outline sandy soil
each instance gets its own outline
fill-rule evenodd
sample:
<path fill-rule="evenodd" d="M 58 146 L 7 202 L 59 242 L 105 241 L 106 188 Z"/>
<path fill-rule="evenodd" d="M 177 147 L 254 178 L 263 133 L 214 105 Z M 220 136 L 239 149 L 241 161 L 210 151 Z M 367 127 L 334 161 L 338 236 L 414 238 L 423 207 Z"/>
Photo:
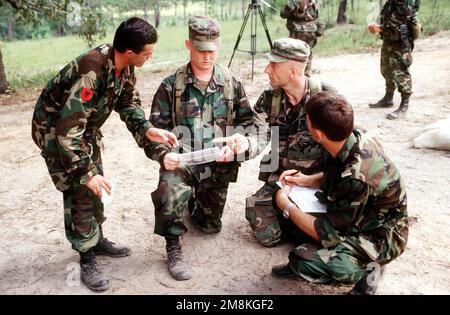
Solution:
<path fill-rule="evenodd" d="M 244 199 L 262 185 L 257 179 L 259 158 L 245 163 L 241 168 L 238 182 L 231 185 L 224 215 L 222 232 L 216 235 L 203 235 L 188 223 L 191 228 L 183 240 L 185 253 L 195 272 L 193 279 L 183 282 L 174 281 L 168 273 L 165 258 L 164 239 L 153 234 L 154 218 L 150 194 L 157 186 L 158 165 L 144 156 L 117 115 L 113 114 L 103 129 L 106 147 L 103 157 L 107 178 L 116 183 L 115 200 L 106 211 L 105 231 L 109 239 L 132 246 L 133 254 L 123 259 L 98 258 L 104 272 L 111 277 L 112 287 L 106 294 L 343 294 L 350 288 L 312 285 L 300 280 L 279 280 L 270 276 L 271 265 L 285 262 L 292 245 L 286 244 L 270 249 L 264 248 L 257 244 L 244 217 Z M 408 117 L 400 121 L 385 120 L 386 109 L 369 110 L 366 104 L 381 97 L 384 90 L 384 82 L 379 72 L 379 51 L 314 59 L 319 78 L 335 85 L 351 102 L 355 109 L 357 123 L 376 134 L 384 145 L 385 150 L 400 169 L 408 190 L 409 211 L 413 221 L 407 251 L 389 266 L 378 294 L 450 294 L 449 210 L 450 198 L 450 152 L 411 149 L 411 139 L 419 134 L 425 125 L 450 115 L 450 33 L 446 32 L 417 42 L 412 71 L 415 91 Z M 78 257 L 64 237 L 62 196 L 53 186 L 44 163 L 30 137 L 30 123 L 33 105 L 40 92 L 36 91 L 0 98 L 0 221 L 0 294 L 92 294 L 84 285 L 79 286 L 72 276 L 76 274 Z M 250 83 L 249 66 L 234 62 L 246 84 L 248 94 L 253 104 L 268 81 L 263 71 L 266 61 L 258 59 L 256 65 L 257 74 L 254 83 Z M 139 76 L 138 82 L 147 115 L 152 96 L 162 78 L 174 70 L 172 66 Z"/>

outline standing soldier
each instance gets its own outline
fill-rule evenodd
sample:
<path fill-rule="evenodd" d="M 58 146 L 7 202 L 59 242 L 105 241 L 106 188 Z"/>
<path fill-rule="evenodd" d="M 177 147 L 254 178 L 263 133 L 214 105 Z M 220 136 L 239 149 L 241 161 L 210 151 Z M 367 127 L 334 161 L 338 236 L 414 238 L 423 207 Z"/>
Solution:
<path fill-rule="evenodd" d="M 387 108 L 394 106 L 393 99 L 394 92 L 397 87 L 401 95 L 401 102 L 399 108 L 387 115 L 387 118 L 392 120 L 404 117 L 408 109 L 410 97 L 412 93 L 412 82 L 409 68 L 412 63 L 412 53 L 414 46 L 414 40 L 420 36 L 421 26 L 417 18 L 420 5 L 420 0 L 388 0 L 383 7 L 379 17 L 379 23 L 372 23 L 368 26 L 370 33 L 380 33 L 380 36 L 383 41 L 381 52 L 381 60 L 380 65 L 381 73 L 385 79 L 386 83 L 386 88 L 385 95 L 376 103 L 369 104 L 369 108 Z"/>
<path fill-rule="evenodd" d="M 305 105 L 312 95 L 321 91 L 336 91 L 333 87 L 312 77 L 308 78 L 304 73 L 310 51 L 308 45 L 303 41 L 291 38 L 284 38 L 274 41 L 272 51 L 267 55 L 269 62 L 265 71 L 269 78 L 272 88 L 263 92 L 259 98 L 254 108 L 260 120 L 266 122 L 272 128 L 272 150 L 269 154 L 264 156 L 261 162 L 259 178 L 265 184 L 254 194 L 246 199 L 246 216 L 258 242 L 265 246 L 273 246 L 285 240 L 298 242 L 296 235 L 290 234 L 289 223 L 273 208 L 272 197 L 278 187 L 276 182 L 283 171 L 294 168 L 308 174 L 321 171 L 324 152 L 320 145 L 312 139 L 306 124 Z M 278 127 L 279 138 L 275 132 Z"/>
<path fill-rule="evenodd" d="M 245 93 L 243 86 L 239 79 L 231 74 L 230 70 L 216 62 L 220 41 L 220 25 L 213 19 L 203 16 L 193 16 L 188 20 L 189 38 L 184 44 L 190 53 L 190 62 L 180 68 L 172 75 L 164 79 L 153 98 L 150 120 L 154 125 L 169 130 L 176 127 L 184 133 L 181 145 L 187 152 L 212 147 L 215 138 L 224 136 L 228 126 L 246 128 L 254 125 L 254 115 Z M 155 233 L 165 237 L 169 271 L 175 280 L 186 280 L 191 278 L 191 272 L 181 248 L 180 238 L 187 230 L 183 220 L 183 212 L 187 207 L 197 227 L 204 233 L 218 233 L 221 229 L 221 219 L 226 199 L 229 182 L 236 182 L 239 164 L 235 159 L 235 155 L 245 153 L 246 157 L 257 154 L 255 137 L 246 138 L 243 134 L 237 133 L 228 138 L 228 145 L 222 148 L 221 155 L 216 161 L 193 166 L 180 164 L 180 158 L 165 145 L 154 143 L 147 147 L 150 157 L 161 163 L 159 187 L 151 194 L 155 209 Z"/>
<path fill-rule="evenodd" d="M 378 141 L 363 130 L 355 128 L 353 110 L 343 97 L 323 92 L 313 96 L 306 105 L 306 117 L 311 136 L 327 150 L 327 157 L 324 172 L 308 175 L 292 170 L 287 170 L 279 177 L 284 186 L 277 193 L 274 199 L 278 210 L 292 224 L 292 228 L 307 236 L 309 240 L 298 246 L 289 254 L 289 263 L 272 268 L 272 276 L 284 278 L 298 276 L 315 283 L 331 283 L 356 284 L 349 294 L 368 295 L 375 293 L 384 266 L 400 256 L 406 248 L 408 233 L 407 197 L 404 183 L 398 170 L 391 160 L 387 157 Z M 319 201 L 327 206 L 327 212 L 322 216 L 316 217 L 302 211 L 302 204 L 296 205 L 290 201 L 289 195 L 292 185 L 317 188 L 323 190 L 315 193 Z"/>
<path fill-rule="evenodd" d="M 172 146 L 178 144 L 175 134 L 154 127 L 145 119 L 138 93 L 135 87 L 136 80 L 133 67 L 141 67 L 152 55 L 157 38 L 156 30 L 144 20 L 137 18 L 131 18 L 122 23 L 116 31 L 113 45 L 102 45 L 78 57 L 63 68 L 44 88 L 38 100 L 34 111 L 32 123 L 32 138 L 41 150 L 52 179 L 57 189 L 63 192 L 64 204 L 64 220 L 66 236 L 72 244 L 72 248 L 80 253 L 81 279 L 93 291 L 103 291 L 110 287 L 109 279 L 97 268 L 95 255 L 107 255 L 113 257 L 121 257 L 129 255 L 130 249 L 125 246 L 116 245 L 105 238 L 103 234 L 102 225 L 105 220 L 103 205 L 101 201 L 102 187 L 109 195 L 111 186 L 103 176 L 103 168 L 100 153 L 102 135 L 99 129 L 114 110 L 118 112 L 140 147 L 144 146 L 147 139 L 164 142 Z"/>
<path fill-rule="evenodd" d="M 279 15 L 287 20 L 286 26 L 289 31 L 289 37 L 299 39 L 305 42 L 310 46 L 311 54 L 310 54 L 305 72 L 306 76 L 312 76 L 312 60 L 313 56 L 312 51 L 317 42 L 317 38 L 323 35 L 325 28 L 325 24 L 317 21 L 319 14 L 319 10 L 318 6 L 314 0 L 288 0 L 287 3 Z"/>

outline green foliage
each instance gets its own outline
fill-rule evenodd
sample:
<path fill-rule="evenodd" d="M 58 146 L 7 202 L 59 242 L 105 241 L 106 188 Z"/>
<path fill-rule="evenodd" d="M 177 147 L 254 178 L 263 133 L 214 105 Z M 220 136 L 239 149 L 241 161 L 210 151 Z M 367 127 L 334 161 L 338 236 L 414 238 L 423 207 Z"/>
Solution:
<path fill-rule="evenodd" d="M 11 86 L 16 89 L 27 86 L 42 86 L 57 71 L 76 56 L 87 50 L 83 40 L 76 36 L 68 36 L 57 38 L 45 35 L 47 31 L 51 33 L 52 26 L 41 29 L 37 27 L 30 27 L 26 30 L 35 38 L 43 38 L 39 40 L 28 40 L 12 42 L 5 42 L 2 50 L 8 78 L 11 82 Z M 320 38 L 315 49 L 316 56 L 344 53 L 360 52 L 379 47 L 381 43 L 379 37 L 368 32 L 367 25 L 370 0 L 354 0 L 355 6 L 353 12 L 349 4 L 347 12 L 350 23 L 346 25 L 333 27 L 337 13 L 337 5 L 335 0 L 322 0 L 321 20 L 330 24 L 324 36 Z M 150 69 L 161 68 L 170 65 L 180 65 L 188 60 L 188 53 L 184 46 L 184 41 L 188 35 L 187 29 L 183 21 L 183 14 L 182 1 L 179 1 L 176 18 L 173 7 L 169 7 L 161 11 L 161 26 L 158 30 L 159 38 L 155 51 L 154 59 L 147 63 Z M 242 24 L 242 0 L 231 0 L 225 6 L 230 20 L 221 21 L 222 29 L 222 46 L 219 56 L 219 61 L 228 63 Z M 450 29 L 450 0 L 437 0 L 434 8 L 434 1 L 423 1 L 419 14 L 424 30 L 424 36 L 429 35 L 441 30 Z M 115 29 L 121 20 L 134 15 L 143 17 L 143 10 L 138 6 L 127 9 L 127 1 L 120 2 L 122 6 L 118 9 L 119 2 L 115 0 L 102 0 L 102 13 L 106 16 L 105 21 L 109 22 L 112 26 L 107 33 L 107 37 L 101 42 L 112 42 Z M 268 17 L 267 23 L 272 39 L 289 36 L 285 25 L 286 21 L 280 18 L 278 13 Z M 258 18 L 257 48 L 258 52 L 268 51 L 268 43 L 261 23 Z M 186 10 L 187 18 L 192 14 L 204 14 L 204 0 L 193 3 L 189 1 Z M 250 50 L 250 20 L 247 25 L 239 46 L 240 50 Z M 241 61 L 250 59 L 250 54 L 237 51 L 233 63 L 233 67 L 238 66 Z M 216 18 L 220 19 L 220 6 L 215 9 Z M 153 8 L 149 7 L 149 19 L 152 18 L 151 12 Z M 284 1 L 277 1 L 277 5 L 283 5 Z M 273 5 L 274 1 L 266 1 Z"/>

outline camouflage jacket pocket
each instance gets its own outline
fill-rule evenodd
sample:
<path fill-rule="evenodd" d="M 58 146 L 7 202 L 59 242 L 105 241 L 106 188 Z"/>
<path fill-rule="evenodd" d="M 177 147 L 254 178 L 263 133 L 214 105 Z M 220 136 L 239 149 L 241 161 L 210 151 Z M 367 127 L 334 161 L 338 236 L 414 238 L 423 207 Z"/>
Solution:
<path fill-rule="evenodd" d="M 228 163 L 217 163 L 217 166 L 214 173 L 214 180 L 219 183 L 223 183 L 226 184 L 230 182 L 236 182 L 237 180 L 240 163 L 236 162 L 230 162 Z"/>

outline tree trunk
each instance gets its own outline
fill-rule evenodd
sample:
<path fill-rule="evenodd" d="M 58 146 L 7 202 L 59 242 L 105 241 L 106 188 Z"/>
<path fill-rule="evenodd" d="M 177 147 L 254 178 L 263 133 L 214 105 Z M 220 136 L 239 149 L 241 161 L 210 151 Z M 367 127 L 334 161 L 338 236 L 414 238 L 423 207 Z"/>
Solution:
<path fill-rule="evenodd" d="M 346 8 L 347 4 L 347 0 L 340 0 L 339 2 L 339 6 L 337 20 L 337 24 L 343 24 L 347 23 Z"/>
<path fill-rule="evenodd" d="M 221 0 L 220 7 L 221 5 L 221 21 L 225 20 L 224 19 L 224 7 L 225 3 L 224 0 Z"/>
<path fill-rule="evenodd" d="M 175 13 L 174 11 L 175 19 L 177 17 L 177 13 L 178 1 L 175 1 L 174 3 L 175 9 L 174 7 Z"/>
<path fill-rule="evenodd" d="M 13 21 L 12 19 L 8 19 L 7 28 L 7 35 L 8 41 L 12 41 L 14 40 L 13 31 Z"/>
<path fill-rule="evenodd" d="M 351 0 L 351 10 L 353 13 L 354 9 L 354 0 Z"/>
<path fill-rule="evenodd" d="M 242 19 L 244 19 L 246 11 L 245 12 L 246 5 L 245 7 L 246 1 L 244 0 L 241 1 L 242 5 Z"/>
<path fill-rule="evenodd" d="M 379 0 L 379 3 L 380 11 L 383 6 L 383 0 Z"/>
<path fill-rule="evenodd" d="M 4 94 L 8 91 L 9 87 L 9 85 L 7 81 L 2 56 L 1 47 L 0 50 L 0 94 Z"/>
<path fill-rule="evenodd" d="M 205 11 L 204 15 L 205 15 L 209 14 L 207 12 L 207 0 L 204 0 L 204 13 Z"/>
<path fill-rule="evenodd" d="M 148 21 L 148 13 L 147 2 L 145 1 L 143 5 L 144 15 L 144 20 L 147 21 Z"/>
<path fill-rule="evenodd" d="M 158 28 L 160 24 L 160 9 L 159 0 L 157 1 L 155 1 L 154 8 L 154 14 L 155 24 L 155 28 Z"/>

